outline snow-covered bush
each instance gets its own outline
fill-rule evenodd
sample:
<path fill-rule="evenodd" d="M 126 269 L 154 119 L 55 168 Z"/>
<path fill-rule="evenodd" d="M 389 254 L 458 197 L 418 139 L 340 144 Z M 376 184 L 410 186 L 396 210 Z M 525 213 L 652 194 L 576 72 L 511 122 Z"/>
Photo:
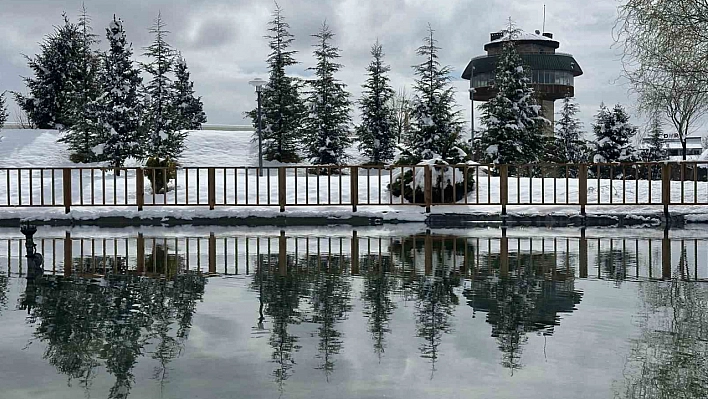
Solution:
<path fill-rule="evenodd" d="M 396 170 L 393 177 L 393 182 L 389 185 L 389 189 L 394 197 L 402 197 L 410 203 L 425 203 L 425 171 L 427 165 L 431 171 L 432 203 L 453 203 L 461 200 L 465 197 L 465 192 L 469 193 L 474 190 L 474 178 L 475 168 L 467 168 L 467 179 L 465 179 L 465 169 L 451 165 L 443 159 L 437 157 L 432 159 L 420 161 L 415 167 L 401 167 Z"/>
<path fill-rule="evenodd" d="M 147 160 L 146 165 L 147 168 L 155 168 L 153 169 L 145 169 L 143 174 L 147 177 L 151 184 L 152 192 L 158 194 L 165 194 L 169 189 L 169 182 L 176 177 L 178 163 L 169 159 L 161 159 L 152 157 Z"/>

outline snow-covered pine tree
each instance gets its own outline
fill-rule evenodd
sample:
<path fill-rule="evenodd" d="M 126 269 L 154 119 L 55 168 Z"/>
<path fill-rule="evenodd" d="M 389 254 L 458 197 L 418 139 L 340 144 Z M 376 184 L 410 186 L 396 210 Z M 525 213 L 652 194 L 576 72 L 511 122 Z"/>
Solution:
<path fill-rule="evenodd" d="M 91 20 L 83 4 L 77 27 L 80 32 L 80 51 L 78 55 L 78 65 L 77 74 L 72 85 L 68 86 L 67 96 L 70 100 L 72 125 L 66 131 L 60 141 L 67 143 L 69 148 L 72 152 L 71 160 L 75 162 L 92 162 L 101 158 L 100 154 L 95 154 L 93 148 L 100 143 L 100 128 L 98 120 L 98 109 L 95 101 L 100 94 L 101 55 L 91 48 L 98 43 L 97 36 L 92 33 Z"/>
<path fill-rule="evenodd" d="M 0 131 L 4 126 L 4 125 L 7 120 L 8 114 L 7 110 L 7 106 L 5 102 L 5 92 L 1 93 L 0 94 Z"/>
<path fill-rule="evenodd" d="M 175 124 L 175 130 L 196 130 L 201 129 L 202 124 L 207 122 L 207 117 L 203 110 L 203 105 L 200 97 L 195 97 L 194 84 L 190 79 L 190 74 L 185 59 L 179 54 L 175 60 L 174 68 L 175 78 L 172 89 L 174 93 L 175 99 L 173 100 L 176 107 L 177 117 Z"/>
<path fill-rule="evenodd" d="M 391 88 L 387 74 L 390 70 L 390 66 L 384 64 L 382 47 L 377 39 L 371 50 L 372 60 L 367 69 L 369 77 L 363 87 L 363 93 L 359 103 L 362 116 L 362 123 L 356 129 L 358 137 L 360 150 L 374 164 L 381 164 L 394 159 L 394 150 L 396 142 L 395 117 L 392 107 L 392 100 L 395 94 L 394 90 Z"/>
<path fill-rule="evenodd" d="M 424 39 L 424 44 L 417 49 L 417 54 L 425 59 L 422 63 L 413 67 L 417 76 L 414 87 L 414 94 L 412 102 L 410 142 L 410 147 L 401 146 L 402 155 L 397 163 L 407 165 L 414 164 L 431 166 L 432 180 L 432 198 L 434 202 L 450 203 L 461 200 L 466 192 L 471 192 L 474 188 L 473 169 L 469 169 L 466 180 L 464 170 L 450 166 L 467 160 L 468 156 L 461 148 L 460 139 L 462 128 L 458 113 L 455 109 L 454 91 L 450 83 L 450 67 L 441 65 L 438 59 L 439 48 L 432 27 L 428 26 L 428 34 Z M 402 196 L 410 202 L 424 202 L 424 168 L 416 168 L 414 175 L 412 168 L 403 168 L 388 188 L 394 196 Z"/>
<path fill-rule="evenodd" d="M 646 141 L 647 147 L 642 152 L 642 160 L 648 162 L 653 162 L 665 160 L 667 159 L 668 155 L 667 151 L 665 147 L 664 136 L 660 116 L 654 115 L 651 120 Z"/>
<path fill-rule="evenodd" d="M 187 133 L 183 131 L 177 131 L 175 126 L 176 116 L 176 108 L 173 101 L 175 97 L 169 75 L 173 68 L 174 52 L 172 48 L 166 41 L 166 37 L 169 32 L 165 29 L 166 25 L 159 14 L 149 32 L 155 36 L 152 44 L 145 48 L 144 56 L 151 60 L 141 65 L 151 77 L 145 88 L 144 119 L 142 125 L 145 131 L 145 143 L 144 148 L 146 157 L 154 158 L 159 163 L 166 159 L 174 160 L 184 151 L 184 143 Z"/>
<path fill-rule="evenodd" d="M 289 31 L 289 25 L 285 20 L 281 9 L 277 4 L 273 14 L 273 18 L 269 23 L 269 34 L 265 36 L 269 41 L 270 53 L 267 60 L 270 74 L 268 82 L 263 88 L 261 95 L 262 106 L 263 144 L 263 155 L 266 160 L 285 162 L 295 162 L 299 160 L 298 147 L 302 137 L 302 125 L 303 119 L 307 114 L 307 109 L 304 101 L 300 95 L 301 82 L 297 79 L 286 75 L 286 68 L 299 63 L 293 58 L 297 51 L 289 49 L 295 37 Z M 257 108 L 248 113 L 253 122 L 253 126 L 257 129 Z M 254 140 L 257 140 L 257 131 L 254 135 Z"/>
<path fill-rule="evenodd" d="M 557 155 L 561 163 L 580 163 L 585 161 L 584 142 L 581 137 L 582 135 L 582 124 L 576 116 L 578 112 L 578 105 L 572 97 L 566 96 L 562 102 L 561 109 L 559 113 L 559 117 L 556 121 L 555 137 L 557 142 L 557 147 L 560 151 Z"/>
<path fill-rule="evenodd" d="M 66 14 L 63 14 L 64 24 L 55 28 L 54 32 L 46 37 L 40 45 L 41 52 L 32 58 L 26 57 L 29 67 L 35 76 L 23 78 L 29 91 L 28 95 L 14 93 L 17 104 L 27 116 L 29 122 L 38 128 L 42 129 L 63 128 L 72 126 L 74 114 L 72 100 L 80 81 L 76 78 L 81 75 L 81 57 L 84 46 L 82 38 L 82 32 L 78 25 L 71 22 Z"/>
<path fill-rule="evenodd" d="M 113 167 L 121 168 L 128 157 L 140 158 L 142 154 L 140 146 L 140 130 L 141 100 L 139 90 L 142 83 L 139 70 L 133 63 L 131 58 L 133 53 L 131 45 L 127 40 L 122 20 L 114 15 L 113 20 L 106 29 L 106 35 L 109 45 L 109 49 L 105 56 L 104 64 L 105 68 L 102 78 L 104 94 L 97 99 L 98 114 L 102 135 L 101 134 L 102 155 Z"/>
<path fill-rule="evenodd" d="M 501 53 L 497 59 L 493 88 L 497 91 L 497 95 L 481 106 L 482 111 L 481 122 L 484 127 L 480 139 L 479 146 L 487 162 L 498 164 L 521 164 L 537 162 L 543 154 L 543 135 L 542 130 L 545 124 L 549 123 L 542 115 L 541 106 L 537 104 L 528 71 L 516 49 L 512 39 L 520 32 L 511 25 L 504 32 L 506 42 Z"/>
<path fill-rule="evenodd" d="M 307 154 L 314 165 L 341 164 L 345 161 L 345 149 L 352 144 L 349 136 L 350 126 L 350 95 L 345 89 L 346 85 L 334 77 L 335 73 L 341 69 L 342 65 L 335 62 L 340 56 L 339 49 L 331 44 L 334 35 L 325 21 L 318 33 L 313 35 L 317 40 L 314 53 L 317 63 L 315 67 L 307 68 L 314 71 L 315 79 L 310 82 L 311 89 L 308 101 L 310 112 L 304 123 L 307 134 Z"/>
<path fill-rule="evenodd" d="M 629 123 L 629 116 L 620 104 L 615 105 L 611 111 L 602 103 L 599 111 L 596 116 L 596 120 L 593 126 L 593 130 L 596 137 L 595 148 L 594 162 L 599 163 L 622 162 L 630 162 L 635 160 L 635 150 L 631 143 L 631 139 L 637 134 L 637 128 Z"/>
<path fill-rule="evenodd" d="M 175 124 L 177 112 L 174 102 L 175 97 L 169 75 L 173 68 L 174 52 L 166 40 L 168 32 L 159 13 L 149 32 L 155 36 L 152 44 L 145 48 L 144 56 L 151 60 L 141 65 L 151 77 L 145 89 L 143 106 L 144 110 L 141 125 L 141 135 L 143 143 L 144 156 L 147 160 L 146 166 L 151 167 L 167 168 L 155 170 L 156 174 L 148 173 L 147 177 L 151 180 L 153 192 L 164 193 L 168 190 L 166 184 L 176 175 L 176 160 L 183 151 L 187 132 L 177 130 Z M 167 176 L 161 174 L 166 170 Z"/>
<path fill-rule="evenodd" d="M 411 159 L 406 161 L 418 162 L 425 160 L 440 159 L 449 163 L 456 163 L 461 162 L 466 154 L 462 154 L 459 149 L 462 125 L 459 119 L 459 111 L 455 111 L 454 89 L 450 83 L 450 78 L 451 67 L 440 65 L 438 53 L 440 49 L 437 44 L 432 27 L 428 26 L 428 34 L 424 39 L 424 44 L 417 49 L 417 54 L 425 59 L 422 63 L 413 67 L 417 76 L 414 86 L 414 96 L 412 102 L 412 118 L 410 151 Z"/>

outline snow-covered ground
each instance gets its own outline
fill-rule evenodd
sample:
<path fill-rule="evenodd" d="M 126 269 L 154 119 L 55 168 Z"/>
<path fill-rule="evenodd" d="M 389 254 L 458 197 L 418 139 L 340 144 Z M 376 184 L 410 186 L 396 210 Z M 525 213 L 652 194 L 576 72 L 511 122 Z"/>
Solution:
<path fill-rule="evenodd" d="M 273 216 L 279 214 L 277 169 L 271 169 L 260 178 L 255 169 L 232 169 L 236 167 L 254 167 L 258 166 L 257 149 L 251 142 L 252 132 L 210 131 L 194 131 L 187 140 L 187 148 L 180 161 L 181 166 L 171 190 L 166 196 L 153 194 L 145 178 L 145 211 L 138 213 L 136 209 L 136 173 L 134 169 L 116 176 L 111 169 L 95 170 L 72 170 L 72 213 L 64 216 L 62 170 L 0 170 L 0 205 L 12 205 L 0 212 L 0 217 L 71 218 L 92 218 L 103 216 L 157 217 L 172 216 L 180 218 L 238 216 Z M 345 217 L 352 215 L 349 175 L 316 176 L 307 174 L 304 167 L 297 170 L 288 169 L 286 180 L 286 216 L 312 216 Z M 57 142 L 60 133 L 50 130 L 3 130 L 4 139 L 0 145 L 0 168 L 56 168 L 104 165 L 76 165 L 69 161 L 69 152 L 65 145 Z M 579 185 L 576 179 L 509 178 L 509 204 L 508 211 L 525 214 L 578 213 Z M 588 213 L 653 213 L 661 210 L 661 182 L 589 179 L 588 184 Z M 424 220 L 424 209 L 418 205 L 402 204 L 400 198 L 394 197 L 386 188 L 396 171 L 360 168 L 358 179 L 359 216 L 381 216 L 387 219 Z M 477 189 L 457 204 L 433 206 L 433 212 L 482 213 L 500 213 L 500 188 L 498 178 L 485 175 L 483 167 L 476 173 Z M 672 182 L 672 202 L 708 203 L 708 182 L 692 182 L 682 182 Z M 193 167 L 216 167 L 216 210 L 208 211 L 207 170 Z M 683 213 L 708 213 L 705 206 L 677 206 L 671 210 Z M 354 147 L 348 152 L 351 165 L 361 164 L 362 158 Z M 54 208 L 20 208 L 15 206 L 41 205 L 43 200 L 45 205 L 54 204 Z M 266 162 L 265 166 L 281 166 L 276 163 Z M 129 167 L 141 166 L 136 163 L 128 163 Z M 619 203 L 635 203 L 631 205 L 616 205 Z"/>

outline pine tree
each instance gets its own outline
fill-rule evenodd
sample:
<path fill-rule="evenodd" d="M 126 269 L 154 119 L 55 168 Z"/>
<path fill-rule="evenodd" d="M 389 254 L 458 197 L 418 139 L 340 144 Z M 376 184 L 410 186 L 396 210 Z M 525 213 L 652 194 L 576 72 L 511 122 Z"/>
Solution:
<path fill-rule="evenodd" d="M 665 160 L 667 159 L 668 155 L 666 148 L 665 149 L 664 135 L 660 118 L 657 116 L 653 116 L 649 129 L 649 133 L 646 140 L 647 148 L 642 153 L 642 160 L 649 162 L 653 162 Z"/>
<path fill-rule="evenodd" d="M 41 51 L 34 58 L 26 57 L 29 67 L 33 72 L 33 77 L 23 77 L 29 91 L 29 95 L 14 93 L 17 104 L 26 113 L 30 123 L 41 129 L 65 128 L 73 126 L 75 94 L 80 83 L 82 54 L 85 46 L 82 36 L 82 32 L 78 25 L 71 23 L 67 15 L 63 13 L 64 25 L 57 27 L 40 45 Z"/>
<path fill-rule="evenodd" d="M 480 138 L 480 148 L 487 161 L 498 164 L 520 164 L 536 162 L 540 159 L 543 153 L 543 127 L 548 121 L 542 117 L 541 107 L 536 102 L 528 71 L 516 49 L 512 40 L 518 32 L 511 23 L 505 34 L 511 38 L 504 45 L 503 49 L 497 60 L 493 89 L 497 91 L 497 95 L 481 106 L 482 112 L 481 121 L 485 128 Z"/>
<path fill-rule="evenodd" d="M 105 32 L 110 47 L 104 61 L 105 69 L 102 79 L 104 93 L 97 101 L 97 106 L 101 130 L 102 150 L 103 157 L 114 167 L 118 168 L 123 166 L 126 159 L 130 157 L 140 158 L 142 154 L 140 146 L 140 130 L 141 100 L 139 90 L 142 83 L 139 69 L 135 67 L 131 58 L 133 53 L 131 46 L 127 41 L 122 20 L 114 17 Z"/>
<path fill-rule="evenodd" d="M 0 94 L 0 130 L 3 128 L 8 116 L 7 107 L 5 101 L 5 92 L 1 93 Z"/>
<path fill-rule="evenodd" d="M 345 160 L 344 150 L 352 144 L 349 137 L 350 117 L 350 95 L 345 89 L 346 85 L 334 77 L 335 73 L 341 69 L 342 65 L 334 61 L 340 57 L 339 50 L 330 43 L 334 35 L 325 21 L 319 32 L 313 36 L 319 41 L 312 47 L 315 47 L 314 55 L 317 61 L 316 66 L 308 69 L 314 71 L 316 77 L 311 83 L 312 88 L 308 99 L 310 112 L 304 123 L 308 138 L 307 153 L 312 163 L 316 165 L 329 164 L 342 164 Z"/>
<path fill-rule="evenodd" d="M 147 156 L 153 158 L 154 162 L 158 164 L 164 160 L 174 160 L 184 151 L 184 143 L 187 133 L 183 131 L 178 131 L 175 124 L 177 113 L 173 101 L 175 97 L 169 75 L 173 68 L 174 53 L 171 47 L 166 41 L 167 31 L 160 13 L 149 32 L 155 36 L 152 44 L 146 48 L 144 55 L 152 60 L 142 66 L 151 77 L 146 87 L 144 108 L 145 107 L 143 126 L 145 130 L 145 151 Z"/>
<path fill-rule="evenodd" d="M 100 133 L 101 128 L 98 118 L 98 108 L 95 102 L 101 91 L 100 82 L 101 56 L 91 48 L 98 43 L 97 35 L 93 34 L 90 24 L 91 20 L 87 13 L 86 9 L 83 5 L 77 26 L 80 33 L 80 49 L 77 73 L 73 83 L 66 94 L 70 101 L 72 126 L 65 133 L 60 141 L 65 142 L 73 152 L 72 157 L 73 162 L 92 162 L 98 159 L 93 149 L 100 143 Z"/>
<path fill-rule="evenodd" d="M 555 136 L 559 152 L 558 157 L 561 158 L 561 163 L 580 163 L 585 161 L 584 152 L 584 142 L 581 138 L 582 132 L 582 124 L 576 116 L 578 112 L 578 106 L 572 97 L 566 96 L 563 100 L 560 113 L 560 117 L 556 122 Z"/>
<path fill-rule="evenodd" d="M 623 162 L 632 162 L 635 158 L 635 152 L 630 140 L 637 134 L 637 128 L 629 123 L 629 116 L 620 104 L 615 105 L 612 111 L 608 110 L 604 104 L 601 104 L 600 109 L 597 115 L 593 128 L 596 137 L 594 162 L 598 163 Z"/>
<path fill-rule="evenodd" d="M 390 66 L 384 64 L 382 46 L 377 40 L 371 50 L 372 60 L 367 69 L 369 76 L 363 87 L 363 94 L 359 102 L 362 118 L 362 124 L 357 127 L 357 133 L 360 143 L 359 148 L 372 164 L 380 164 L 392 160 L 394 156 L 395 136 L 395 127 L 394 112 L 391 106 L 395 91 L 391 88 L 387 74 L 390 70 Z"/>
<path fill-rule="evenodd" d="M 177 118 L 175 122 L 175 130 L 196 130 L 201 129 L 202 124 L 207 122 L 207 117 L 203 110 L 203 105 L 200 97 L 194 97 L 194 83 L 190 80 L 190 76 L 185 59 L 179 54 L 175 62 L 174 68 L 175 78 L 172 89 L 174 92 L 175 97 L 174 101 L 177 113 Z"/>
<path fill-rule="evenodd" d="M 299 92 L 301 85 L 300 80 L 286 75 L 286 68 L 297 64 L 293 56 L 298 52 L 289 49 L 294 39 L 293 35 L 289 33 L 289 26 L 286 22 L 281 9 L 277 4 L 273 14 L 273 18 L 269 23 L 269 34 L 265 36 L 269 41 L 270 53 L 267 60 L 270 74 L 268 82 L 263 88 L 262 97 L 263 155 L 266 160 L 284 162 L 295 162 L 299 161 L 298 150 L 298 145 L 302 135 L 301 124 L 307 113 L 307 108 Z M 257 108 L 248 113 L 253 121 L 253 125 L 257 128 Z M 256 133 L 253 140 L 258 139 Z"/>
<path fill-rule="evenodd" d="M 454 89 L 450 83 L 450 67 L 441 65 L 438 59 L 439 48 L 434 37 L 434 31 L 429 25 L 428 30 L 429 34 L 424 38 L 424 44 L 417 49 L 417 54 L 424 58 L 424 62 L 414 67 L 417 78 L 415 81 L 412 116 L 412 126 L 410 152 L 412 156 L 411 161 L 416 162 L 438 158 L 450 163 L 457 163 L 463 160 L 462 153 L 459 149 L 462 125 L 459 119 L 459 112 L 455 110 Z"/>

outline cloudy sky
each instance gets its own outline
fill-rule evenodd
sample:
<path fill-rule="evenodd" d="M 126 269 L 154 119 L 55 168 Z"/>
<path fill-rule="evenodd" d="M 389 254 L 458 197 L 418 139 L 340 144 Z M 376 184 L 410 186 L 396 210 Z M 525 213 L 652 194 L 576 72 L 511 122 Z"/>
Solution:
<path fill-rule="evenodd" d="M 544 0 L 279 0 L 294 35 L 299 65 L 290 71 L 294 74 L 307 77 L 311 72 L 306 69 L 313 65 L 312 36 L 326 20 L 335 33 L 335 44 L 341 49 L 343 68 L 339 75 L 356 98 L 360 94 L 371 45 L 377 38 L 382 42 L 387 59 L 392 67 L 392 82 L 396 88 L 411 87 L 413 79 L 411 65 L 419 62 L 414 50 L 422 43 L 429 22 L 435 30 L 441 49 L 441 61 L 452 66 L 462 116 L 469 121 L 468 83 L 459 77 L 470 59 L 483 53 L 483 45 L 489 41 L 489 33 L 503 28 L 508 17 L 514 19 L 520 28 L 529 31 L 542 28 L 544 2 L 546 6 L 546 28 L 561 44 L 559 51 L 572 53 L 586 73 L 575 81 L 577 99 L 581 108 L 581 117 L 587 128 L 600 103 L 622 103 L 632 110 L 634 105 L 628 95 L 626 86 L 617 81 L 621 68 L 618 48 L 614 47 L 612 32 L 616 17 L 617 0 Z M 147 29 L 160 11 L 171 33 L 168 39 L 185 57 L 189 65 L 198 95 L 202 96 L 210 124 L 246 124 L 243 113 L 254 106 L 256 96 L 247 82 L 256 77 L 267 78 L 265 59 L 269 50 L 264 36 L 274 5 L 273 0 L 86 0 L 85 4 L 93 20 L 94 30 L 102 36 L 114 13 L 124 20 L 128 37 L 139 55 L 151 39 Z M 52 31 L 52 26 L 62 22 L 61 15 L 65 10 L 74 21 L 81 6 L 81 0 L 0 0 L 3 21 L 0 25 L 0 90 L 25 91 L 21 77 L 30 74 L 22 54 L 36 54 L 43 37 Z M 11 112 L 17 107 L 11 102 Z"/>

